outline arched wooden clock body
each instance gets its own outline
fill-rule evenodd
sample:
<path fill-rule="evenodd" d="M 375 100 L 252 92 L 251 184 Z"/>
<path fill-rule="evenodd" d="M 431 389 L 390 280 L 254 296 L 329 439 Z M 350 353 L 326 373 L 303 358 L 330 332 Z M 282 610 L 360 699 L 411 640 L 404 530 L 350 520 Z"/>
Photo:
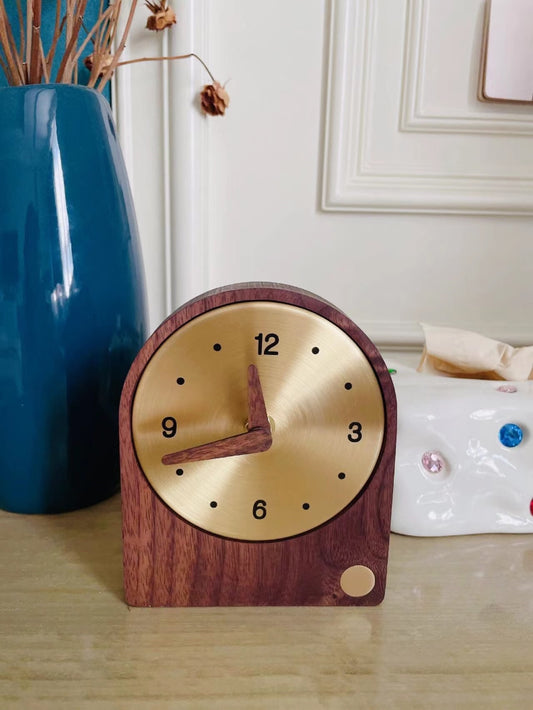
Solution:
<path fill-rule="evenodd" d="M 140 606 L 325 605 L 377 605 L 384 597 L 390 526 L 396 430 L 396 402 L 389 372 L 374 345 L 341 311 L 313 294 L 288 286 L 258 283 L 234 285 L 212 291 L 182 306 L 160 325 L 139 353 L 125 382 L 120 409 L 120 425 L 125 597 L 128 604 Z"/>

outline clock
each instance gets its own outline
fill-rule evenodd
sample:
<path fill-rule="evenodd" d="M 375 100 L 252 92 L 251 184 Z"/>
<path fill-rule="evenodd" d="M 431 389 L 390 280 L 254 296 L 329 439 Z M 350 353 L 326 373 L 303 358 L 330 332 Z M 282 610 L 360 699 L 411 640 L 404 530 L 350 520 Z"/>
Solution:
<path fill-rule="evenodd" d="M 389 540 L 396 431 L 396 405 L 392 382 L 382 358 L 367 336 L 342 312 L 319 297 L 295 287 L 265 283 L 236 284 L 211 291 L 182 306 L 159 326 L 138 354 L 124 385 L 120 410 L 120 432 L 125 600 L 132 606 L 374 605 L 384 597 Z"/>

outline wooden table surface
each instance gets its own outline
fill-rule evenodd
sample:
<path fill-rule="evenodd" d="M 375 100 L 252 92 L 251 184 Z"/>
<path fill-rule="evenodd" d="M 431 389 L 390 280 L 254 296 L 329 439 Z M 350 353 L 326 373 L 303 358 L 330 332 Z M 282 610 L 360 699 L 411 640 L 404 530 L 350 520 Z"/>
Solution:
<path fill-rule="evenodd" d="M 122 601 L 120 510 L 118 497 L 91 508 L 59 516 L 21 516 L 0 512 L 0 708 L 77 710 L 109 708 L 118 709 L 223 708 L 252 710 L 256 708 L 500 708 L 533 708 L 533 536 L 510 535 L 423 539 L 392 536 L 388 588 L 383 605 L 373 608 L 132 609 Z"/>

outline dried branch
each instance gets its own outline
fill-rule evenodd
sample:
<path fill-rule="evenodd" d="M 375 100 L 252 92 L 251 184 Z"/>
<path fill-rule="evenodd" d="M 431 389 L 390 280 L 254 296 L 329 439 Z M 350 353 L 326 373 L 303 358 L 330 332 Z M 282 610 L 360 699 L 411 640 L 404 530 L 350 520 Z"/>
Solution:
<path fill-rule="evenodd" d="M 25 46 L 24 20 L 22 7 L 21 0 L 17 0 L 17 10 L 19 25 L 19 49 L 18 54 L 22 61 L 24 56 Z"/>
<path fill-rule="evenodd" d="M 41 13 L 42 9 L 41 0 L 32 0 L 32 37 L 31 52 L 29 68 L 29 81 L 33 84 L 37 84 L 41 82 L 42 75 L 40 45 L 41 19 Z"/>
<path fill-rule="evenodd" d="M 76 54 L 73 60 L 75 66 L 83 54 L 88 43 L 91 42 L 95 43 L 94 37 L 99 30 L 101 25 L 105 22 L 109 20 L 113 13 L 113 7 L 109 6 L 99 17 L 97 21 L 94 25 L 89 31 L 86 38 L 81 45 Z"/>
<path fill-rule="evenodd" d="M 54 29 L 50 48 L 46 57 L 46 64 L 50 73 L 51 70 L 58 42 L 61 35 L 66 21 L 66 15 L 61 20 L 61 0 L 56 0 L 56 8 Z"/>
<path fill-rule="evenodd" d="M 193 58 L 200 62 L 213 81 L 213 85 L 204 87 L 202 94 L 202 105 L 207 113 L 222 115 L 229 102 L 227 92 L 214 78 L 204 61 L 196 53 L 158 57 L 146 57 L 121 61 L 139 0 L 98 0 L 97 19 L 88 31 L 84 22 L 88 0 L 44 0 L 12 0 L 16 13 L 13 28 L 8 17 L 4 0 L 0 0 L 0 68 L 10 85 L 17 86 L 51 81 L 52 67 L 57 59 L 57 51 L 60 41 L 66 43 L 55 79 L 57 83 L 78 83 L 78 66 L 88 45 L 92 43 L 92 53 L 83 61 L 90 70 L 88 87 L 94 87 L 101 92 L 118 67 L 141 62 L 164 61 Z M 145 0 L 145 5 L 152 14 L 148 19 L 146 28 L 159 31 L 165 30 L 176 22 L 176 15 L 166 0 Z M 55 5 L 55 16 L 51 42 L 46 53 L 43 44 L 41 30 L 42 12 L 46 2 Z M 127 16 L 123 25 L 121 21 L 124 6 L 128 7 Z"/>
<path fill-rule="evenodd" d="M 26 41 L 25 64 L 25 76 L 27 81 L 29 82 L 29 68 L 31 64 L 31 57 L 32 35 L 33 11 L 33 7 L 31 2 L 27 0 L 26 5 L 26 33 L 25 37 Z"/>
<path fill-rule="evenodd" d="M 49 83 L 50 79 L 50 75 L 45 56 L 44 54 L 44 50 L 41 39 L 39 41 L 40 57 L 42 69 L 43 76 L 46 83 Z"/>
<path fill-rule="evenodd" d="M 137 4 L 137 0 L 132 0 L 130 10 L 122 36 L 121 40 L 110 65 L 105 72 L 97 88 L 97 90 L 101 92 L 109 79 L 112 75 L 120 59 L 120 57 L 125 47 L 127 38 L 132 24 Z"/>
<path fill-rule="evenodd" d="M 21 62 L 16 50 L 13 53 L 13 48 L 15 45 L 13 36 L 5 8 L 3 0 L 0 0 L 0 45 L 3 51 L 9 75 L 8 79 L 12 84 L 17 85 L 24 83 L 24 75 Z"/>
<path fill-rule="evenodd" d="M 68 44 L 59 67 L 56 79 L 57 83 L 70 83 L 70 79 L 72 74 L 73 58 L 77 44 L 80 30 L 82 25 L 84 15 L 87 3 L 87 0 L 82 0 L 73 8 L 76 13 L 75 17 L 69 18 L 74 20 L 71 24 Z M 67 20 L 67 28 L 69 24 L 69 20 Z"/>
<path fill-rule="evenodd" d="M 102 25 L 94 37 L 93 50 L 92 55 L 86 59 L 86 66 L 90 66 L 91 72 L 90 77 L 87 85 L 92 88 L 96 85 L 98 79 L 101 79 L 113 60 L 113 54 L 112 49 L 116 34 L 119 21 L 122 4 L 122 0 L 117 0 L 110 8 L 112 11 L 107 22 Z"/>
<path fill-rule="evenodd" d="M 208 67 L 202 59 L 196 53 L 186 53 L 188 54 L 169 56 L 146 57 L 123 61 L 118 63 L 117 66 L 123 66 L 142 62 L 161 61 L 169 61 L 190 58 L 194 58 L 200 62 L 214 83 L 216 81 Z"/>

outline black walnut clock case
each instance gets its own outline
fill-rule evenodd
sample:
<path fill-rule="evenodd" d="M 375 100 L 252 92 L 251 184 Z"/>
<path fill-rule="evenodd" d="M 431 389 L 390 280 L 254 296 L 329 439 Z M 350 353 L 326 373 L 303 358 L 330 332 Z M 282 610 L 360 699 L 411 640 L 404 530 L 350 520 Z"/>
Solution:
<path fill-rule="evenodd" d="M 390 375 L 377 349 L 361 330 L 335 307 L 315 295 L 293 287 L 264 283 L 248 283 L 216 289 L 184 305 L 163 322 L 140 351 L 125 382 L 120 409 L 120 430 L 125 600 L 132 606 L 372 605 L 382 602 L 385 590 L 392 499 L 396 430 L 396 402 Z"/>

